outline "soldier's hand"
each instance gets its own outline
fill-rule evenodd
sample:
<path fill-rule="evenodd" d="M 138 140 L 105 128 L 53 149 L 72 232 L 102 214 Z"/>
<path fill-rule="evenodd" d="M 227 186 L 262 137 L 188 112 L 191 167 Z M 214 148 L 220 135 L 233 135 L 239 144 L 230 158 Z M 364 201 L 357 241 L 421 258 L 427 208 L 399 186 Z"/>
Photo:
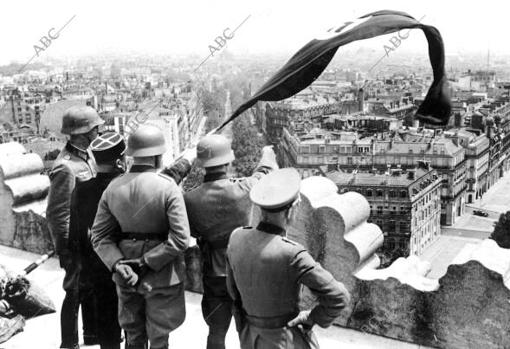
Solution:
<path fill-rule="evenodd" d="M 272 145 L 267 145 L 262 148 L 262 152 L 265 153 L 270 153 L 274 154 L 274 149 Z"/>
<path fill-rule="evenodd" d="M 186 159 L 191 165 L 193 163 L 197 156 L 196 146 L 192 148 L 189 148 L 185 150 L 182 154 L 182 158 Z"/>
<path fill-rule="evenodd" d="M 290 320 L 287 324 L 288 327 L 294 327 L 300 325 L 301 325 L 306 329 L 310 329 L 313 325 L 314 324 L 310 317 L 311 310 L 306 310 L 308 311 L 301 311 L 294 319 Z"/>
<path fill-rule="evenodd" d="M 140 269 L 146 265 L 145 260 L 144 262 L 143 258 L 134 258 L 136 259 L 131 259 L 121 260 L 117 263 L 121 265 L 126 265 L 130 266 L 133 270 L 134 272 L 138 273 Z"/>
<path fill-rule="evenodd" d="M 272 145 L 268 145 L 270 146 L 264 146 L 262 149 L 262 157 L 265 159 L 269 159 L 275 162 L 276 162 L 276 155 L 275 153 Z"/>
<path fill-rule="evenodd" d="M 133 271 L 137 274 L 139 279 L 143 278 L 147 273 L 149 270 L 149 268 L 145 262 L 143 258 L 135 258 L 137 259 L 132 259 L 122 260 L 118 263 L 122 265 L 126 265 L 130 266 Z"/>
<path fill-rule="evenodd" d="M 134 286 L 137 284 L 138 280 L 138 276 L 129 265 L 123 264 L 122 265 L 120 262 L 115 265 L 114 271 L 120 275 L 126 283 L 130 286 Z"/>

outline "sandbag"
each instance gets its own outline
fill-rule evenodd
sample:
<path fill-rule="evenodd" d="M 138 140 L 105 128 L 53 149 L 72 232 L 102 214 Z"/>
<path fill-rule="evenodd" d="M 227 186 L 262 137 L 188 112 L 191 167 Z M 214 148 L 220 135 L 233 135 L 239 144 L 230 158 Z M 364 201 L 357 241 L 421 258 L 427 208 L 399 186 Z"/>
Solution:
<path fill-rule="evenodd" d="M 30 318 L 55 312 L 56 310 L 52 301 L 42 289 L 32 283 L 24 277 L 9 278 L 5 290 L 5 298 L 9 303 L 13 311 L 17 314 L 23 315 L 26 318 Z"/>
<path fill-rule="evenodd" d="M 25 324 L 25 320 L 22 315 L 17 315 L 12 318 L 8 318 L 0 317 L 0 344 L 5 342 L 15 335 L 23 330 Z"/>

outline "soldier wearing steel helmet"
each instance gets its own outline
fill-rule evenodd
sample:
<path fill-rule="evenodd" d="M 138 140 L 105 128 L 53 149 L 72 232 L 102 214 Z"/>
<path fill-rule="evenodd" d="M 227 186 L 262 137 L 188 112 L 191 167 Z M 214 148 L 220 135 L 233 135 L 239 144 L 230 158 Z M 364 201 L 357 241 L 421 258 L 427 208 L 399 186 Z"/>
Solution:
<path fill-rule="evenodd" d="M 203 282 L 204 290 L 202 302 L 202 312 L 209 329 L 207 344 L 207 349 L 225 349 L 225 339 L 232 317 L 232 301 L 229 296 L 226 287 L 226 269 L 225 252 L 230 234 L 236 227 L 249 224 L 252 205 L 248 197 L 250 189 L 265 175 L 277 167 L 275 155 L 271 147 L 264 147 L 261 160 L 252 177 L 242 178 L 229 178 L 227 174 L 229 165 L 234 159 L 234 154 L 229 140 L 223 135 L 213 134 L 202 138 L 197 145 L 197 163 L 205 169 L 204 183 L 197 188 L 185 193 L 185 200 L 190 223 L 191 235 L 197 238 L 203 261 Z"/>
<path fill-rule="evenodd" d="M 86 306 L 91 297 L 83 297 L 79 292 L 79 280 L 78 276 L 80 266 L 77 257 L 77 245 L 69 243 L 69 233 L 71 200 L 76 184 L 90 179 L 95 176 L 96 172 L 95 162 L 93 156 L 88 148 L 90 144 L 98 135 L 98 127 L 104 123 L 97 113 L 92 107 L 84 106 L 76 106 L 68 109 L 63 116 L 61 133 L 68 135 L 70 138 L 65 147 L 58 156 L 49 175 L 51 181 L 48 198 L 48 204 L 46 214 L 49 228 L 61 266 L 65 271 L 63 287 L 66 292 L 61 311 L 61 348 L 78 348 L 78 310 L 80 303 L 83 305 L 82 310 L 84 330 L 84 340 L 86 344 L 94 344 L 96 339 L 94 324 L 94 313 Z"/>
<path fill-rule="evenodd" d="M 265 177 L 254 186 L 250 193 L 250 200 L 261 208 L 261 219 L 255 228 L 249 227 L 238 228 L 232 233 L 227 250 L 227 282 L 228 290 L 234 301 L 236 322 L 242 349 L 268 349 L 319 348 L 318 344 L 311 327 L 316 324 L 322 327 L 329 327 L 349 301 L 350 297 L 348 291 L 314 260 L 303 246 L 286 238 L 286 230 L 295 218 L 300 199 L 299 195 L 301 178 L 295 169 L 286 168 L 275 171 Z M 318 298 L 318 304 L 311 310 L 300 311 L 298 307 L 301 285 L 307 286 Z"/>
<path fill-rule="evenodd" d="M 151 125 L 142 125 L 128 138 L 127 155 L 133 157 L 133 164 L 129 171 L 113 180 L 102 195 L 91 232 L 91 239 L 94 249 L 106 266 L 112 271 L 119 301 L 119 322 L 126 334 L 126 349 L 145 349 L 149 340 L 151 349 L 168 348 L 169 333 L 183 323 L 185 316 L 184 289 L 185 268 L 183 254 L 189 243 L 189 225 L 182 193 L 173 179 L 157 172 L 161 165 L 162 154 L 166 151 L 164 136 L 160 129 Z"/>
<path fill-rule="evenodd" d="M 101 349 L 120 349 L 121 331 L 118 321 L 118 299 L 111 273 L 93 250 L 89 237 L 89 231 L 92 227 L 102 193 L 114 179 L 125 172 L 125 155 L 126 143 L 120 133 L 108 132 L 99 136 L 91 143 L 90 148 L 97 163 L 97 176 L 87 181 L 78 183 L 74 192 L 71 207 L 70 241 L 78 241 L 80 251 L 79 256 L 81 260 L 80 280 L 84 280 L 88 287 L 83 291 L 93 293 L 96 313 L 101 315 L 96 317 L 98 343 Z M 172 177 L 178 185 L 187 174 L 194 159 L 194 149 L 188 149 L 181 158 L 176 160 L 172 165 L 162 170 L 162 172 Z"/>

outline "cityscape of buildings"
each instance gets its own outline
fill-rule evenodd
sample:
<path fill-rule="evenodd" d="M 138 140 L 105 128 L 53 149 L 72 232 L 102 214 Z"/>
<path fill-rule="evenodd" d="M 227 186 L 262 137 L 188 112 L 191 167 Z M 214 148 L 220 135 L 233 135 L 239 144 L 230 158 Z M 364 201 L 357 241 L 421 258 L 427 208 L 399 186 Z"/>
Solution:
<path fill-rule="evenodd" d="M 371 221 L 380 226 L 385 236 L 384 249 L 398 252 L 396 256 L 419 255 L 440 236 L 441 227 L 454 226 L 459 218 L 467 213 L 466 206 L 480 199 L 510 168 L 509 156 L 510 136 L 510 83 L 498 80 L 494 70 L 468 70 L 450 78 L 450 90 L 453 106 L 450 122 L 446 128 L 428 128 L 412 118 L 422 100 L 431 78 L 415 74 L 395 75 L 382 79 L 366 81 L 348 70 L 338 82 L 338 74 L 324 75 L 310 87 L 285 101 L 260 103 L 255 110 L 256 120 L 269 141 L 277 147 L 281 166 L 298 168 L 304 178 L 314 175 L 324 176 L 335 182 L 340 192 L 355 191 L 365 196 L 371 207 Z"/>

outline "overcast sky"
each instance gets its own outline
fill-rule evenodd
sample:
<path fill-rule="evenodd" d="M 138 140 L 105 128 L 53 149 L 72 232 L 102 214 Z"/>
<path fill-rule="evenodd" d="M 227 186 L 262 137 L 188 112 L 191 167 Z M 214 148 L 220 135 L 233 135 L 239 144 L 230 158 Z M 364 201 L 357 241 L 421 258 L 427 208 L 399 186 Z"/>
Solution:
<path fill-rule="evenodd" d="M 429 0 L 425 1 L 329 0 L 258 0 L 244 1 L 240 0 L 124 1 L 101 0 L 65 1 L 52 0 L 16 1 L 3 0 L 0 12 L 0 32 L 1 38 L 0 65 L 15 61 L 24 63 L 34 55 L 34 46 L 53 27 L 57 32 L 71 17 L 76 16 L 52 43 L 34 62 L 45 57 L 58 57 L 100 54 L 106 52 L 133 52 L 163 54 L 196 53 L 205 57 L 209 54 L 208 46 L 227 28 L 233 29 L 249 16 L 248 20 L 240 27 L 228 44 L 229 50 L 234 53 L 283 53 L 294 52 L 318 33 L 334 26 L 372 11 L 387 9 L 401 10 L 410 14 L 424 23 L 436 26 L 443 35 L 447 54 L 470 52 L 486 53 L 489 48 L 493 54 L 510 52 L 507 1 L 486 0 L 481 1 L 465 1 Z M 426 52 L 426 41 L 420 30 L 405 42 L 406 49 Z M 380 49 L 384 53 L 382 46 L 387 37 L 363 42 L 362 46 Z"/>

